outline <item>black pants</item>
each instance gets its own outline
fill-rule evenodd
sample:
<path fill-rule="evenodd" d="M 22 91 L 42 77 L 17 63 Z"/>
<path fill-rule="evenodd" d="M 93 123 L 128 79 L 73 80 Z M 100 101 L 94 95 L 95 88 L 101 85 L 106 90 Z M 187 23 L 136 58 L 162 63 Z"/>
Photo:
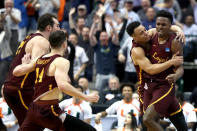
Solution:
<path fill-rule="evenodd" d="M 65 122 L 64 120 L 64 124 L 66 131 L 96 131 L 96 129 L 90 125 L 77 118 L 67 114 L 66 117 Z"/>

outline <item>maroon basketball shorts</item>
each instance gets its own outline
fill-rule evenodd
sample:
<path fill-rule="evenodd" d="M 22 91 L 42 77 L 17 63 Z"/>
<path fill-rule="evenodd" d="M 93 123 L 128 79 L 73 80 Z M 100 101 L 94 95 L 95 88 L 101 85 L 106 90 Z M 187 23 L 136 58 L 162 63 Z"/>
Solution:
<path fill-rule="evenodd" d="M 19 87 L 11 86 L 4 86 L 3 95 L 4 93 L 4 98 L 6 101 L 8 105 L 12 110 L 17 119 L 18 119 L 19 125 L 21 125 L 24 120 L 29 106 L 33 99 L 34 90 L 33 89 L 19 90 Z"/>
<path fill-rule="evenodd" d="M 63 131 L 65 130 L 63 124 L 62 120 L 58 117 L 64 112 L 59 108 L 58 101 L 59 100 L 39 100 L 37 101 L 32 103 L 30 106 L 25 119 L 22 125 L 19 130 L 20 131 L 41 131 L 45 128 L 52 129 L 50 130 L 57 131 Z"/>
<path fill-rule="evenodd" d="M 173 115 L 178 113 L 181 111 L 181 107 L 177 99 L 176 98 L 175 93 L 175 89 L 174 84 L 172 84 L 170 85 L 167 81 L 165 82 L 147 82 L 144 87 L 144 99 L 143 97 L 144 105 L 144 110 L 145 110 L 149 107 L 153 105 L 154 105 L 155 111 L 159 113 L 161 117 L 166 117 L 173 116 Z"/>

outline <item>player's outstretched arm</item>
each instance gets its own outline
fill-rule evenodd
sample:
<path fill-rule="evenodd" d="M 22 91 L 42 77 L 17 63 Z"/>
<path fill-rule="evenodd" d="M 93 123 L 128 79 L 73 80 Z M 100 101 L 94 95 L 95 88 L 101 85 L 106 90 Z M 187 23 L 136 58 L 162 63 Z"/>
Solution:
<path fill-rule="evenodd" d="M 26 74 L 35 70 L 36 62 L 38 58 L 36 58 L 32 60 L 31 61 L 31 57 L 30 54 L 26 54 L 22 59 L 22 64 L 17 66 L 13 71 L 13 75 L 18 77 Z"/>
<path fill-rule="evenodd" d="M 86 101 L 93 102 L 97 102 L 99 100 L 99 96 L 98 95 L 94 93 L 95 94 L 86 95 L 79 91 L 69 83 L 68 82 L 68 72 L 70 64 L 69 61 L 63 58 L 56 58 L 55 62 L 54 60 L 55 66 L 55 71 L 54 73 L 55 79 L 57 83 L 58 88 L 63 92 L 69 95 L 77 97 Z"/>
<path fill-rule="evenodd" d="M 152 64 L 149 60 L 145 55 L 145 54 L 144 50 L 140 47 L 136 47 L 138 48 L 133 48 L 131 54 L 132 60 L 133 58 L 134 64 L 141 66 L 139 67 L 146 72 L 152 75 L 157 74 L 167 69 L 173 65 L 177 65 L 177 64 L 181 65 L 183 62 L 183 57 L 181 56 L 175 56 L 178 54 L 176 54 L 172 57 L 173 58 L 163 63 L 157 64 Z"/>

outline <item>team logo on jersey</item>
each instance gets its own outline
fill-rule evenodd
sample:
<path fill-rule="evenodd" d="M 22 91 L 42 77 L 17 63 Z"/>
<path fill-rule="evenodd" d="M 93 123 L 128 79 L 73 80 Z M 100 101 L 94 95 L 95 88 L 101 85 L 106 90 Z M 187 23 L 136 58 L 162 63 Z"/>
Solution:
<path fill-rule="evenodd" d="M 166 47 L 165 50 L 165 52 L 170 52 L 170 48 Z"/>
<path fill-rule="evenodd" d="M 147 90 L 148 88 L 147 83 L 145 83 L 144 88 L 145 89 Z"/>

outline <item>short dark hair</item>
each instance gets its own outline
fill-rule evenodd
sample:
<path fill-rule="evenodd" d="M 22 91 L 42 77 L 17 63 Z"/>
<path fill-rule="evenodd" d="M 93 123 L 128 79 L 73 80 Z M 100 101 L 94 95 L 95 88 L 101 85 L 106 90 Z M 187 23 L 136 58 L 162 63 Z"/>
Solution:
<path fill-rule="evenodd" d="M 126 28 L 127 32 L 130 36 L 133 35 L 135 28 L 137 28 L 140 24 L 141 23 L 137 21 L 133 21 L 135 22 L 130 23 L 127 28 L 127 30 Z"/>
<path fill-rule="evenodd" d="M 63 43 L 63 42 L 67 40 L 67 34 L 65 32 L 61 31 L 54 31 L 56 32 L 52 32 L 49 37 L 50 46 L 53 48 L 60 48 Z"/>
<path fill-rule="evenodd" d="M 156 16 L 156 18 L 161 17 L 163 17 L 168 18 L 171 23 L 173 23 L 173 17 L 171 13 L 165 10 L 162 10 L 158 11 L 158 12 Z"/>
<path fill-rule="evenodd" d="M 45 14 L 39 17 L 38 22 L 38 24 L 37 29 L 41 31 L 45 31 L 45 28 L 49 25 L 53 27 L 54 23 L 53 18 L 57 19 L 55 18 L 57 18 L 55 15 L 47 13 L 48 14 Z"/>
<path fill-rule="evenodd" d="M 121 94 L 122 92 L 124 87 L 127 86 L 131 88 L 133 92 L 135 92 L 135 88 L 133 83 L 122 83 L 120 87 Z"/>

